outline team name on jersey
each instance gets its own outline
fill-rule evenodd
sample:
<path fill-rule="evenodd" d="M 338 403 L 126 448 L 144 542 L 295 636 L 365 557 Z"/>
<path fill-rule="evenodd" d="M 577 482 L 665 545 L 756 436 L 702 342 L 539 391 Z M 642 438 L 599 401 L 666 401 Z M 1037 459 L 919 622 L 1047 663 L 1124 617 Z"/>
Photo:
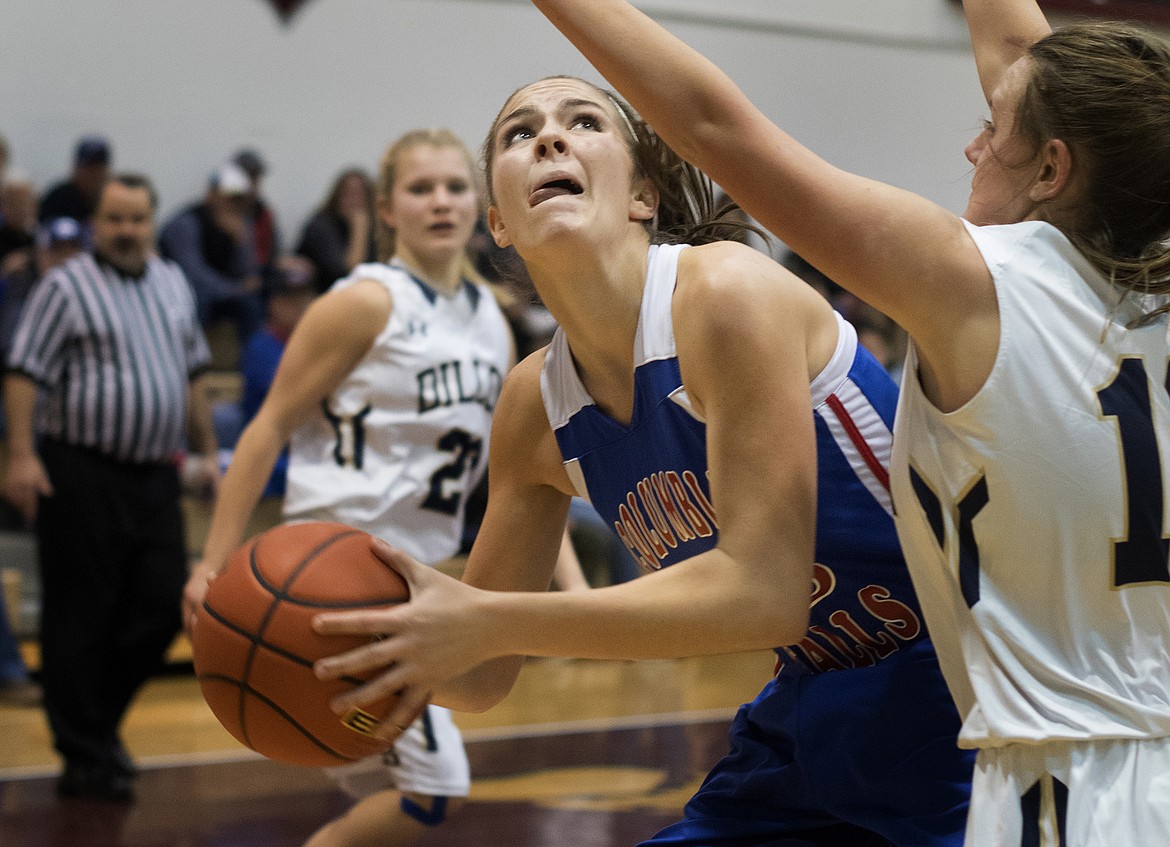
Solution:
<path fill-rule="evenodd" d="M 798 643 L 782 650 L 776 669 L 777 674 L 782 669 L 785 655 L 818 672 L 871 666 L 900 648 L 903 643 L 914 641 L 922 634 L 923 625 L 917 613 L 907 605 L 893 598 L 891 590 L 883 586 L 871 584 L 857 591 L 856 600 L 866 616 L 864 623 L 844 608 L 835 609 L 826 617 L 831 628 L 815 624 L 811 626 L 807 635 Z M 838 582 L 832 569 L 817 562 L 814 567 L 812 600 L 810 606 L 814 607 L 833 594 Z"/>
<path fill-rule="evenodd" d="M 687 470 L 680 473 L 675 471 L 660 471 L 641 480 L 618 507 L 618 520 L 614 522 L 615 531 L 640 566 L 647 571 L 659 569 L 663 560 L 682 544 L 696 538 L 709 538 L 717 533 L 718 525 L 713 506 L 704 492 L 695 473 Z"/>
<path fill-rule="evenodd" d="M 442 363 L 419 372 L 416 376 L 418 387 L 418 410 L 420 414 L 438 408 L 444 408 L 467 403 L 477 403 L 491 413 L 497 404 L 502 384 L 502 373 L 494 364 L 475 359 L 468 362 L 457 360 Z"/>

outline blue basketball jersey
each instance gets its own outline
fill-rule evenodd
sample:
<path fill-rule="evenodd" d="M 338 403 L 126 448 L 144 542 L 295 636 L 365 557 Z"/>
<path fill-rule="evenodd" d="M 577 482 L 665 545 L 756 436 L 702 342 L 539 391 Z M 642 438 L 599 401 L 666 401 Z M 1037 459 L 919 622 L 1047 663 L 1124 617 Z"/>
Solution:
<path fill-rule="evenodd" d="M 623 425 L 599 410 L 578 377 L 565 336 L 559 329 L 547 351 L 541 377 L 543 402 L 569 474 L 579 494 L 593 504 L 644 570 L 655 570 L 711 549 L 718 541 L 718 519 L 707 481 L 706 424 L 691 404 L 681 378 L 674 338 L 671 310 L 679 254 L 687 245 L 650 246 L 647 276 L 635 342 L 635 394 L 631 424 Z M 811 385 L 818 454 L 818 496 L 814 580 L 809 633 L 799 644 L 778 650 L 782 672 L 796 675 L 871 665 L 926 634 L 921 615 L 895 535 L 888 477 L 891 431 L 898 392 L 890 376 L 857 341 L 855 329 L 838 315 L 839 339 L 833 358 Z"/>

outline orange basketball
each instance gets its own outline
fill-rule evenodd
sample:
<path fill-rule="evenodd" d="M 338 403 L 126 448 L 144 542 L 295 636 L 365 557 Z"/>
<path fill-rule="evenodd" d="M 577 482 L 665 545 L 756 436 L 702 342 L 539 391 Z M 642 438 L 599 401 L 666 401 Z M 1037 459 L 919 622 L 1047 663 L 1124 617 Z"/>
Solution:
<path fill-rule="evenodd" d="M 369 534 L 339 523 L 313 522 L 279 526 L 254 537 L 231 555 L 224 571 L 211 583 L 191 633 L 194 669 L 206 702 L 224 727 L 241 743 L 271 759 L 300 766 L 333 766 L 382 752 L 390 746 L 369 732 L 388 713 L 395 699 L 383 700 L 367 711 L 356 710 L 343 717 L 333 712 L 328 704 L 333 697 L 362 683 L 362 679 L 319 680 L 311 670 L 315 660 L 369 643 L 364 636 L 320 636 L 310 627 L 312 617 L 323 611 L 380 607 L 408 600 L 408 590 L 402 579 L 373 555 Z"/>

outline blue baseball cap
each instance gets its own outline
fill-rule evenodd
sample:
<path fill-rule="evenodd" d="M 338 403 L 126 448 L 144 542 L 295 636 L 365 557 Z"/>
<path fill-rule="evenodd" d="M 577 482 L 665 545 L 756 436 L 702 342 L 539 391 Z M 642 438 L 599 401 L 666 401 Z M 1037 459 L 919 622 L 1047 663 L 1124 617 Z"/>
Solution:
<path fill-rule="evenodd" d="M 99 135 L 88 135 L 80 139 L 77 145 L 75 153 L 75 163 L 80 164 L 109 164 L 111 157 L 110 145 L 107 139 Z"/>

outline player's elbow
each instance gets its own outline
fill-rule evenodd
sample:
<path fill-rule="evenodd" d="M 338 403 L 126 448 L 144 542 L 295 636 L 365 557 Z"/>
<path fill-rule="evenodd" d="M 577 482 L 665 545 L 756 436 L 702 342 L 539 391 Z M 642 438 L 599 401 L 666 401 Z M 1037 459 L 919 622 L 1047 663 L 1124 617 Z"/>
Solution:
<path fill-rule="evenodd" d="M 520 657 L 506 657 L 482 665 L 432 694 L 432 702 L 455 711 L 477 713 L 486 711 L 503 700 L 511 690 L 518 676 L 521 662 Z"/>
<path fill-rule="evenodd" d="M 780 614 L 774 628 L 774 637 L 769 646 L 778 647 L 791 645 L 800 641 L 807 635 L 809 623 L 809 608 L 806 603 L 803 607 L 790 609 Z"/>

